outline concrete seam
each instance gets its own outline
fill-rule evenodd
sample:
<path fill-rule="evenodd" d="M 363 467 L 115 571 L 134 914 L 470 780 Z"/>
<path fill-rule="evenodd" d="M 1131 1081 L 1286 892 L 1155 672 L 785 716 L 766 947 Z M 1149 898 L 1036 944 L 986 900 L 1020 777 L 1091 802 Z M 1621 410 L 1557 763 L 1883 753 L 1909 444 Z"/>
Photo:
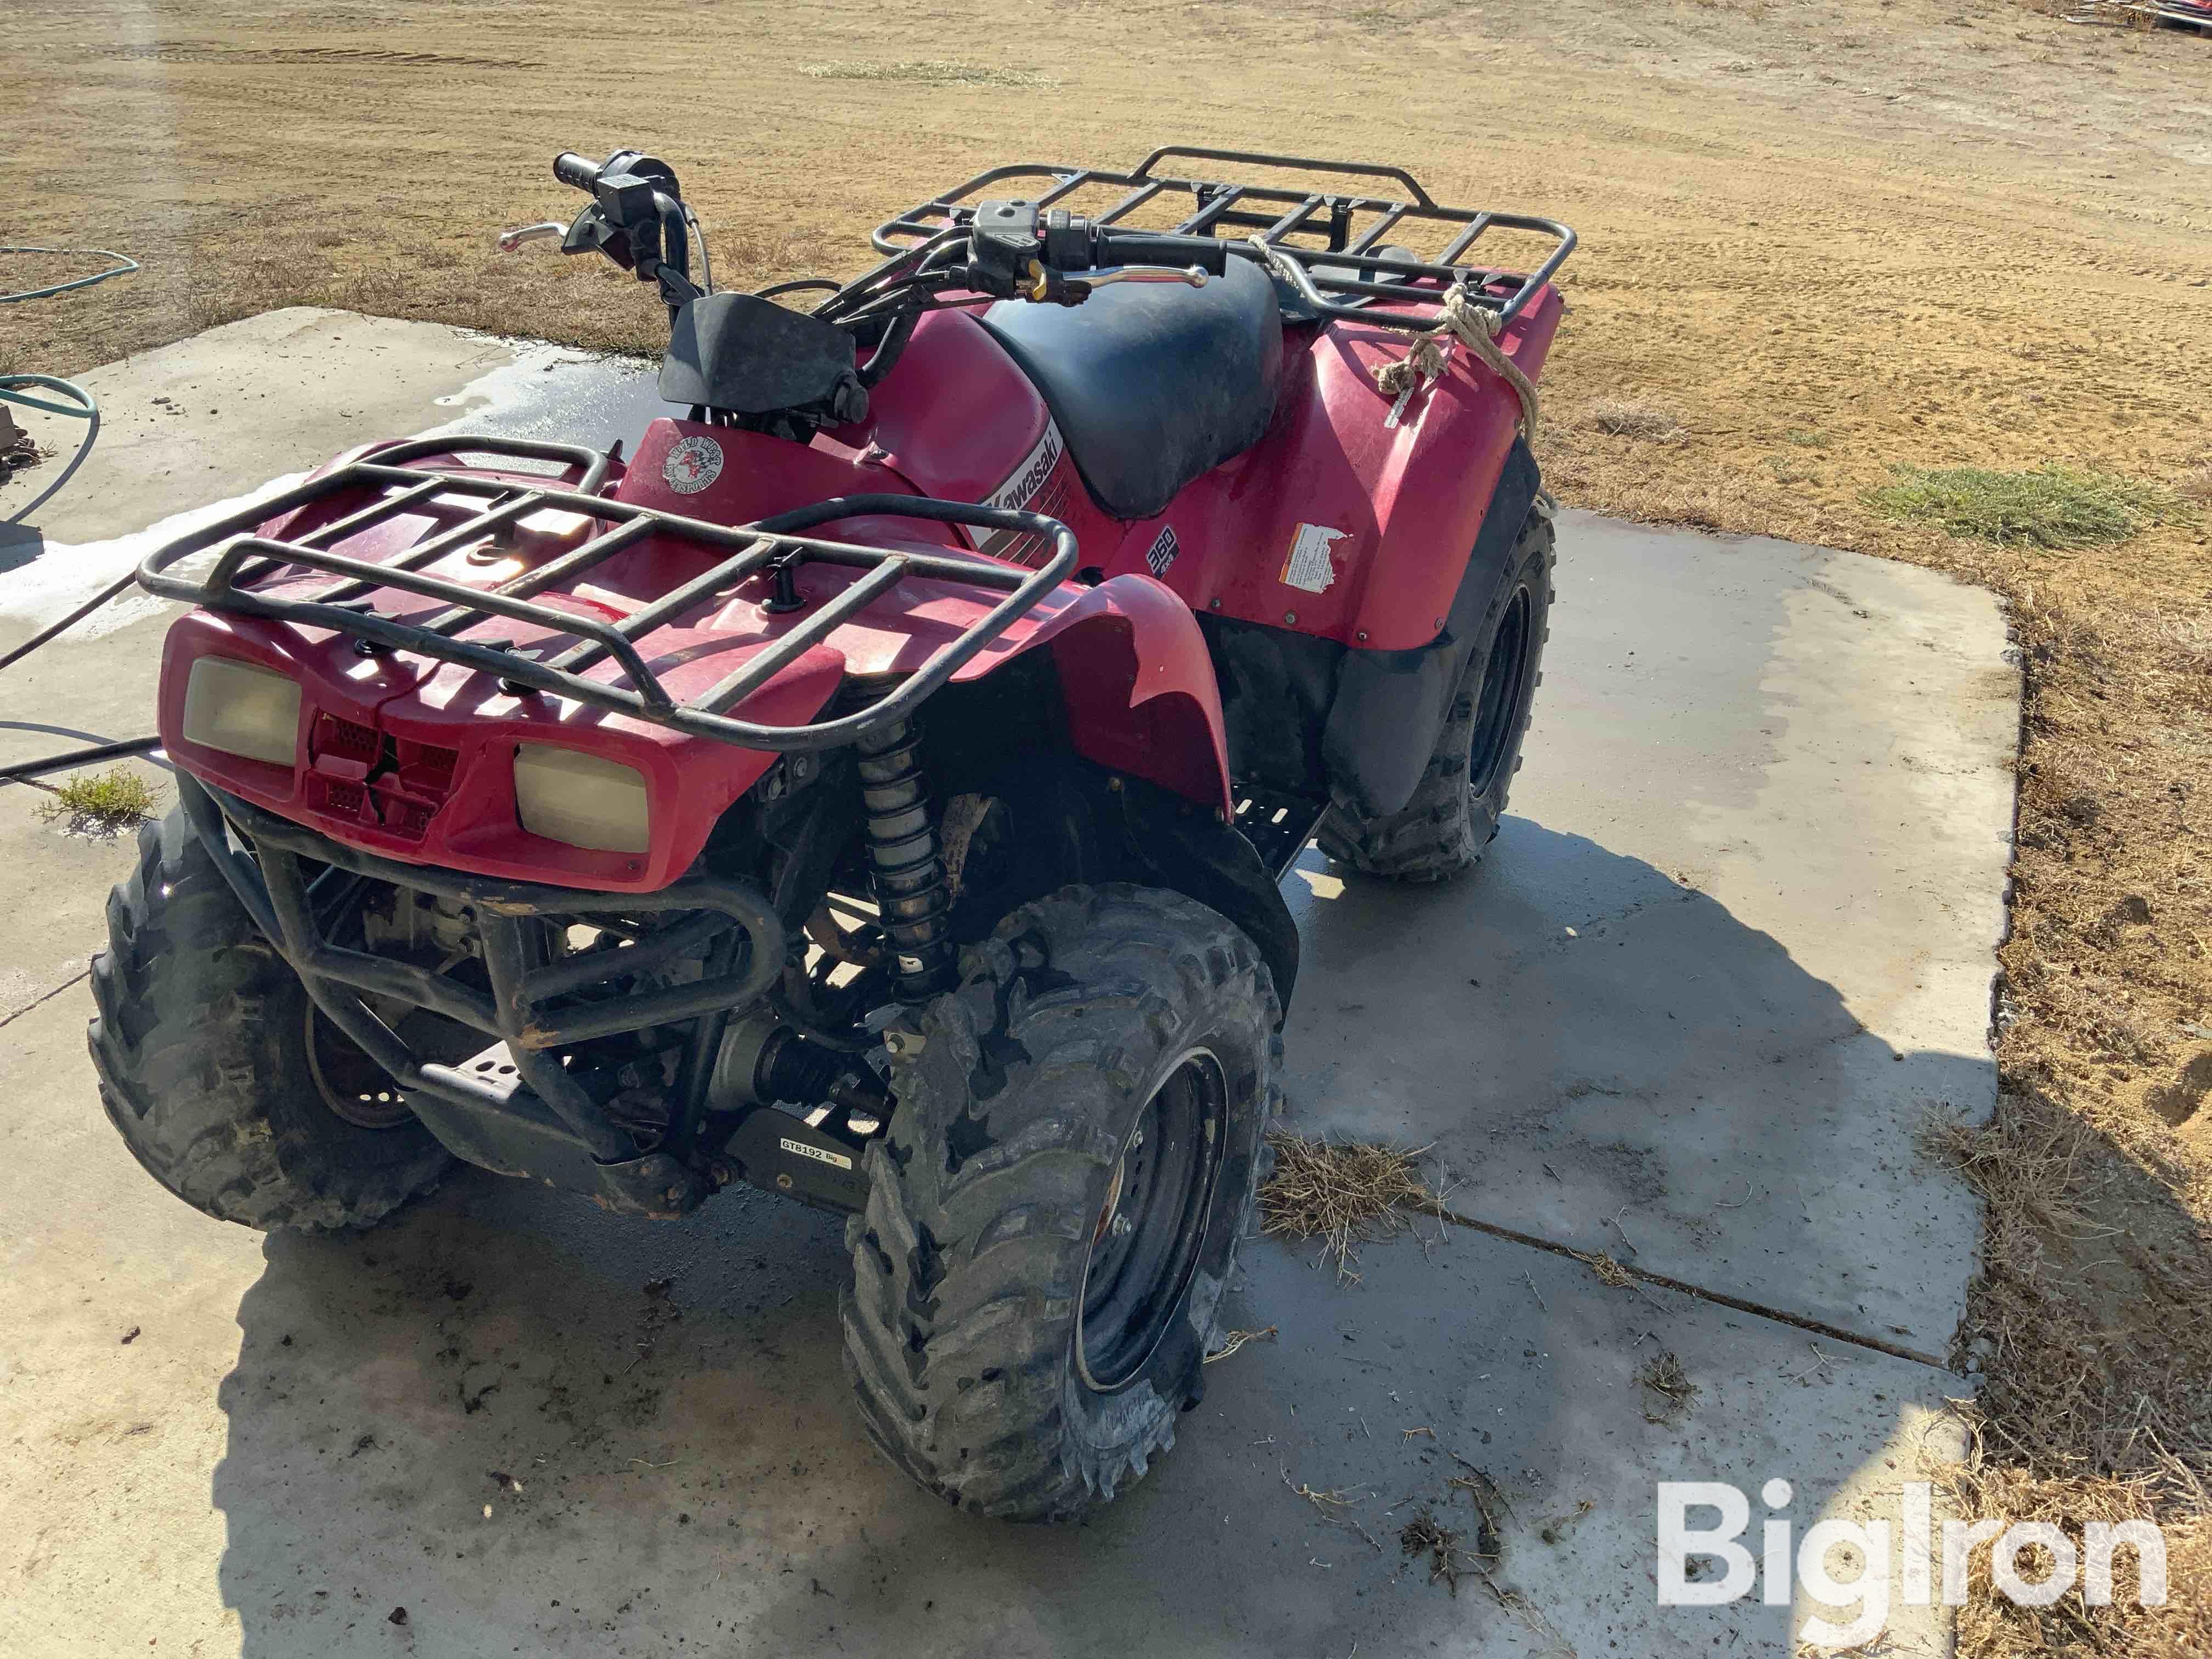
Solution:
<path fill-rule="evenodd" d="M 1641 1282 L 1771 1321 L 1784 1323 L 1841 1342 L 1948 1372 L 1950 1368 L 1938 1358 L 1919 1351 L 1860 1334 L 1811 1317 L 1793 1314 L 1617 1261 L 1623 1273 Z M 1439 1206 L 1427 1212 L 1440 1219 L 1525 1246 L 1582 1261 L 1590 1254 L 1533 1235 L 1468 1217 Z"/>
<path fill-rule="evenodd" d="M 0 1019 L 0 1029 L 3 1027 L 88 978 L 89 967 Z"/>

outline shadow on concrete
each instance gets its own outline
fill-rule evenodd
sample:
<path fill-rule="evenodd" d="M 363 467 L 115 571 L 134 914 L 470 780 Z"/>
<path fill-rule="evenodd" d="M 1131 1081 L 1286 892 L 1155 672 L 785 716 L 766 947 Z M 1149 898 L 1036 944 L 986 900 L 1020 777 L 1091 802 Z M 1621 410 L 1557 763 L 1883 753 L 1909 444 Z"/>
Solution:
<path fill-rule="evenodd" d="M 1587 838 L 1509 817 L 1487 860 L 1442 900 L 1435 890 L 1334 874 L 1313 854 L 1291 878 L 1306 954 L 1287 1066 L 1295 1113 L 1316 1131 L 1435 1148 L 1452 1182 L 1452 1207 L 1471 1216 L 1940 1359 L 1957 1321 L 1979 1225 L 1978 1212 L 1950 1176 L 1917 1156 L 1916 1145 L 1930 1118 L 1984 1117 L 1996 1091 L 1992 1056 L 1898 1048 L 1871 1030 L 1834 987 L 1805 971 L 1779 939 L 1740 922 L 1720 900 L 1640 859 L 1614 854 Z"/>
<path fill-rule="evenodd" d="M 12 523 L 0 523 L 0 575 L 33 563 L 46 550 L 42 532 L 35 526 Z"/>
<path fill-rule="evenodd" d="M 1449 1449 L 1483 1460 L 1517 1501 L 1499 1581 L 1544 1580 L 1553 1598 L 1649 1609 L 1650 1480 L 1709 1475 L 1739 1456 L 1755 1483 L 1790 1447 L 1820 1442 L 1821 1467 L 1796 1470 L 1809 1512 L 1881 1444 L 1904 1399 L 1934 1402 L 1959 1380 L 1907 1361 L 1842 1346 L 1802 1400 L 1737 1383 L 1804 1353 L 1804 1332 L 1669 1293 L 1605 1291 L 1573 1261 L 1456 1230 L 1424 1254 L 1401 1245 L 1345 1285 L 1271 1241 L 1253 1243 L 1229 1320 L 1284 1333 L 1218 1368 L 1178 1448 L 1123 1499 L 1082 1529 L 1011 1528 L 969 1521 L 917 1492 L 872 1454 L 846 1402 L 835 1304 L 847 1271 L 837 1221 L 740 1191 L 677 1224 L 613 1218 L 570 1197 L 467 1171 L 390 1226 L 359 1238 L 271 1237 L 264 1272 L 239 1307 L 240 1357 L 221 1392 L 229 1436 L 212 1492 L 228 1531 L 219 1582 L 250 1659 L 344 1652 L 1306 1653 L 1543 1649 L 1472 1580 L 1454 1597 L 1400 1558 L 1401 1494 L 1450 1504 Z M 1590 1191 L 1630 1181 L 1643 1158 L 1606 1151 L 1589 1101 L 1557 1080 L 1589 1074 L 1589 1042 L 1657 1050 L 1674 1077 L 1740 1070 L 1753 1096 L 1784 1079 L 1797 1111 L 1771 1113 L 1698 1152 L 1736 1172 L 1796 1170 L 1815 1184 L 1846 1180 L 1818 1097 L 1860 1088 L 1838 1055 L 1859 1038 L 1834 989 L 1802 972 L 1777 943 L 1646 864 L 1516 820 L 1492 885 L 1540 870 L 1540 888 L 1673 906 L 1686 918 L 1674 970 L 1537 993 L 1440 1001 L 1442 985 L 1535 983 L 1559 928 L 1553 905 L 1471 885 L 1417 895 L 1353 885 L 1309 923 L 1309 965 L 1290 1030 L 1295 1122 L 1364 1078 L 1401 1083 L 1397 1039 L 1329 1027 L 1355 984 L 1400 1033 L 1445 1018 L 1467 1060 L 1408 1107 L 1407 1127 L 1514 1163 L 1524 1143 Z M 1709 1346 L 1711 1416 L 1656 1428 L 1641 1417 L 1632 1376 L 1650 1334 L 1686 1355 Z M 1607 1489 L 1614 1529 L 1540 1546 L 1534 1526 L 1580 1483 Z M 1369 1487 L 1374 1549 L 1285 1489 L 1285 1481 Z M 1655 1090 L 1600 1099 L 1618 1141 L 1704 1103 Z M 1680 1650 L 1706 1651 L 1730 1628 L 1779 1638 L 1786 1608 L 1700 1609 Z M 1756 1248 L 1787 1257 L 1835 1241 L 1789 1230 L 1785 1215 L 1764 1225 Z M 1968 1077 L 1986 1060 L 1916 1054 L 1928 1078 Z M 1775 1045 L 1777 1030 L 1820 1032 L 1832 1041 Z M 1424 926 L 1470 930 L 1447 950 Z"/>

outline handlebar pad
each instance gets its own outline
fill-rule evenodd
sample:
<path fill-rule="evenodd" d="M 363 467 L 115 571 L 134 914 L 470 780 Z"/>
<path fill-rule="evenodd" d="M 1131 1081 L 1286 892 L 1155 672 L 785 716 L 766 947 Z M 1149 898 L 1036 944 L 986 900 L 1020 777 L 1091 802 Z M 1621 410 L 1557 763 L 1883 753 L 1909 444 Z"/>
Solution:
<path fill-rule="evenodd" d="M 553 173 L 556 180 L 578 190 L 588 192 L 595 188 L 602 172 L 602 165 L 574 152 L 562 152 L 554 159 Z"/>
<path fill-rule="evenodd" d="M 1182 236 L 1108 230 L 1102 234 L 1101 254 L 1115 264 L 1139 264 L 1183 268 L 1195 264 L 1213 276 L 1225 276 L 1229 255 L 1227 245 L 1215 237 Z"/>

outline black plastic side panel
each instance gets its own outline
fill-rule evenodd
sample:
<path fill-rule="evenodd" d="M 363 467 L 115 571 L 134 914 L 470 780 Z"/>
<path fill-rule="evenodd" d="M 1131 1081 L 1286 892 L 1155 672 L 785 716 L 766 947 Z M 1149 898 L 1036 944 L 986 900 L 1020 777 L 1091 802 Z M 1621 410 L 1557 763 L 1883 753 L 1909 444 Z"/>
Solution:
<path fill-rule="evenodd" d="M 1232 777 L 1288 794 L 1319 798 L 1325 794 L 1321 742 L 1346 647 L 1332 640 L 1208 614 L 1198 618 L 1213 663 L 1224 713 L 1224 735 Z"/>
<path fill-rule="evenodd" d="M 1365 816 L 1386 815 L 1403 809 L 1422 776 L 1476 634 L 1540 488 L 1539 471 L 1524 440 L 1517 440 L 1510 453 L 1442 631 L 1427 647 L 1395 652 L 1351 651 L 1344 659 L 1321 745 L 1323 768 L 1333 793 Z"/>
<path fill-rule="evenodd" d="M 1515 441 L 1442 631 L 1430 645 L 1399 651 L 1366 651 L 1265 625 L 1200 617 L 1219 683 L 1231 773 L 1237 779 L 1291 794 L 1340 799 L 1367 817 L 1402 810 L 1425 769 L 1474 636 L 1540 487 L 1540 472 L 1524 439 Z"/>

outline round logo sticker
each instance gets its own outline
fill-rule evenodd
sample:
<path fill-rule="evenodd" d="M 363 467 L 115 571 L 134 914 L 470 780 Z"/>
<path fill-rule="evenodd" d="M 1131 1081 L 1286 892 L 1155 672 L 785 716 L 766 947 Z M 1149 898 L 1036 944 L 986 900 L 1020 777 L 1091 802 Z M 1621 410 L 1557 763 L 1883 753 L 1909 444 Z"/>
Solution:
<path fill-rule="evenodd" d="M 663 479 L 671 489 L 680 495 L 693 495 L 706 489 L 719 476 L 724 463 L 723 449 L 713 438 L 702 435 L 690 435 L 679 440 L 668 452 L 663 465 Z"/>

